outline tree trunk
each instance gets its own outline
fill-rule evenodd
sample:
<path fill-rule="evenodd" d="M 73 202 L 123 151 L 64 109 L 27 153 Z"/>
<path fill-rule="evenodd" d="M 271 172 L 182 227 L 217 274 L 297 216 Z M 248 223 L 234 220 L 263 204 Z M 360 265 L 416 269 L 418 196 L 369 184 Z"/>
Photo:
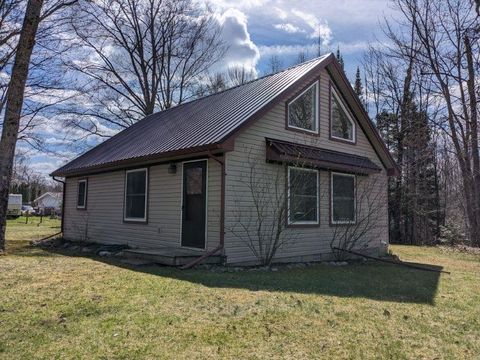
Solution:
<path fill-rule="evenodd" d="M 470 233 L 472 245 L 476 246 L 480 246 L 480 156 L 479 152 L 478 123 L 477 94 L 475 88 L 475 70 L 471 44 L 470 39 L 467 34 L 464 37 L 465 51 L 467 62 L 467 69 L 468 75 L 467 82 L 467 86 L 469 97 L 470 117 L 471 134 L 472 172 L 473 177 L 472 181 L 473 199 L 474 206 L 473 213 L 473 224 L 470 224 L 472 228 L 471 235 Z"/>
<path fill-rule="evenodd" d="M 1 139 L 0 144 L 0 252 L 5 252 L 5 246 L 6 218 L 8 203 L 8 197 L 11 180 L 16 145 L 24 97 L 24 92 L 28 74 L 30 60 L 40 19 L 43 0 L 29 0 L 26 9 L 25 16 L 18 44 L 7 95 L 5 114 Z"/>

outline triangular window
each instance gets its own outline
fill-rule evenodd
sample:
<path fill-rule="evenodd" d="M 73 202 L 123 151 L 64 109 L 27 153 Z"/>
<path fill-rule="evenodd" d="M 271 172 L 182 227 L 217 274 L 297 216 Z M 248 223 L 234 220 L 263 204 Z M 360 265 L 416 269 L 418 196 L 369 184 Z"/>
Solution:
<path fill-rule="evenodd" d="M 339 139 L 351 142 L 355 142 L 355 124 L 351 118 L 349 113 L 340 97 L 337 93 L 333 87 L 331 89 L 332 94 L 331 99 L 331 137 L 335 139 Z"/>
<path fill-rule="evenodd" d="M 318 82 L 317 82 L 304 91 L 292 101 L 288 105 L 288 128 L 298 129 L 314 133 L 318 133 Z"/>

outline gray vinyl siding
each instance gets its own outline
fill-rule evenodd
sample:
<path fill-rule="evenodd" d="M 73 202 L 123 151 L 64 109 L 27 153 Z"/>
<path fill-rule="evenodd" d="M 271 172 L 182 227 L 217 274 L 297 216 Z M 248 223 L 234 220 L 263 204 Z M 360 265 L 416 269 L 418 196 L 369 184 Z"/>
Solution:
<path fill-rule="evenodd" d="M 378 204 L 385 207 L 377 222 L 378 226 L 371 232 L 369 237 L 364 239 L 364 243 L 375 253 L 380 249 L 384 250 L 386 246 L 382 242 L 388 242 L 387 181 L 387 176 L 384 167 L 360 127 L 356 123 L 357 144 L 348 144 L 329 140 L 329 79 L 327 71 L 322 71 L 320 78 L 320 101 L 319 105 L 320 119 L 319 123 L 320 135 L 318 136 L 301 133 L 285 129 L 285 103 L 279 103 L 263 117 L 241 132 L 235 141 L 235 150 L 226 154 L 226 171 L 227 175 L 226 190 L 226 224 L 225 251 L 228 263 L 252 262 L 255 258 L 245 242 L 245 234 L 237 226 L 238 222 L 248 214 L 252 214 L 254 210 L 251 194 L 247 184 L 251 167 L 249 163 L 253 161 L 257 166 L 256 171 L 266 175 L 272 179 L 278 177 L 284 187 L 285 171 L 281 165 L 269 164 L 265 162 L 265 137 L 321 147 L 334 150 L 368 157 L 383 169 L 382 173 L 376 175 L 378 183 L 376 190 L 382 194 L 382 204 Z M 325 171 L 320 171 L 320 223 L 319 227 L 297 228 L 288 228 L 286 234 L 291 240 L 277 254 L 277 259 L 296 257 L 300 258 L 317 254 L 330 253 L 330 242 L 335 228 L 330 226 L 329 219 L 330 214 L 329 207 L 329 173 Z"/>
<path fill-rule="evenodd" d="M 85 241 L 109 244 L 126 244 L 132 247 L 147 248 L 154 248 L 164 246 L 180 247 L 181 225 L 181 209 L 182 163 L 178 161 L 176 174 L 168 174 L 168 164 L 151 166 L 149 172 L 148 223 L 124 223 L 123 218 L 123 211 L 125 170 L 117 171 L 88 176 L 87 209 L 83 210 L 76 209 L 77 185 L 79 178 L 68 178 L 66 182 L 64 235 L 67 240 Z M 220 176 L 220 165 L 216 162 L 208 159 L 207 214 L 207 249 L 217 247 L 219 240 Z"/>

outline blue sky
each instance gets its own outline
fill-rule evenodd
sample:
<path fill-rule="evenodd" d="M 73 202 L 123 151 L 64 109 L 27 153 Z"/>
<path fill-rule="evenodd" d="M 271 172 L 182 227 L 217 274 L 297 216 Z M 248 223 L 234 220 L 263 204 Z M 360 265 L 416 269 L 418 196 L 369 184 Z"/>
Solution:
<path fill-rule="evenodd" d="M 369 43 L 380 43 L 385 40 L 380 27 L 383 17 L 392 17 L 394 13 L 388 0 L 337 0 L 333 1 L 321 0 L 306 1 L 294 0 L 246 0 L 242 1 L 224 0 L 212 0 L 208 2 L 222 28 L 222 37 L 229 46 L 228 52 L 217 67 L 242 66 L 255 70 L 259 76 L 263 75 L 269 59 L 273 54 L 282 60 L 284 68 L 292 65 L 300 52 L 305 52 L 312 58 L 316 53 L 315 39 L 320 33 L 322 41 L 322 53 L 335 51 L 339 45 L 345 64 L 345 70 L 349 79 L 353 81 L 356 69 L 362 59 L 362 55 Z M 40 131 L 56 154 L 45 154 L 29 150 L 30 166 L 40 173 L 46 175 L 67 161 L 73 159 L 81 150 L 66 139 L 67 137 L 74 138 L 76 134 L 66 134 L 62 123 L 53 119 L 47 119 L 35 130 Z M 89 139 L 90 146 L 100 141 Z M 26 145 L 19 144 L 20 149 Z"/>
<path fill-rule="evenodd" d="M 218 0 L 211 2 L 219 13 L 228 14 L 239 23 L 245 22 L 247 35 L 249 39 L 241 38 L 240 29 L 236 29 L 239 42 L 243 40 L 244 48 L 250 39 L 258 51 L 258 57 L 254 65 L 261 75 L 270 56 L 274 54 L 281 58 L 285 66 L 291 66 L 300 51 L 306 51 L 310 56 L 314 56 L 316 52 L 315 38 L 319 32 L 322 38 L 322 52 L 335 51 L 339 45 L 345 61 L 347 75 L 352 79 L 357 67 L 361 60 L 363 52 L 369 43 L 383 42 L 384 37 L 379 25 L 384 17 L 390 17 L 394 14 L 389 1 L 383 0 L 337 0 L 333 1 L 319 0 L 312 1 L 254 0 L 241 1 Z M 234 45 L 232 51 L 240 50 L 241 46 Z M 230 36 L 226 41 L 232 40 L 232 32 L 227 31 Z M 246 54 L 239 51 L 240 56 Z"/>

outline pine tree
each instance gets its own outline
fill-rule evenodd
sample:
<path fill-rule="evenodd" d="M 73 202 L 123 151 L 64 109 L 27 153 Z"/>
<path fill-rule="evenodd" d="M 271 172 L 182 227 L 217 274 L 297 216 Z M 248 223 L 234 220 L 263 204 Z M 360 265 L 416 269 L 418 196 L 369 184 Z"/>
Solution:
<path fill-rule="evenodd" d="M 344 69 L 344 61 L 340 51 L 340 49 L 338 45 L 337 50 L 336 57 L 341 66 L 342 70 Z"/>
<path fill-rule="evenodd" d="M 401 168 L 402 176 L 396 179 L 389 179 L 389 197 L 390 237 L 393 242 L 399 242 L 411 244 L 431 244 L 438 238 L 440 225 L 443 221 L 442 214 L 438 211 L 439 205 L 438 181 L 436 167 L 435 144 L 432 140 L 428 116 L 425 112 L 419 111 L 416 104 L 410 100 L 406 106 L 403 121 L 397 115 L 384 111 L 376 116 L 376 125 L 387 146 Z"/>
<path fill-rule="evenodd" d="M 356 75 L 355 77 L 354 90 L 356 94 L 360 100 L 363 106 L 364 105 L 365 107 L 365 102 L 363 88 L 362 82 L 360 74 L 360 70 L 358 66 L 357 65 Z"/>

